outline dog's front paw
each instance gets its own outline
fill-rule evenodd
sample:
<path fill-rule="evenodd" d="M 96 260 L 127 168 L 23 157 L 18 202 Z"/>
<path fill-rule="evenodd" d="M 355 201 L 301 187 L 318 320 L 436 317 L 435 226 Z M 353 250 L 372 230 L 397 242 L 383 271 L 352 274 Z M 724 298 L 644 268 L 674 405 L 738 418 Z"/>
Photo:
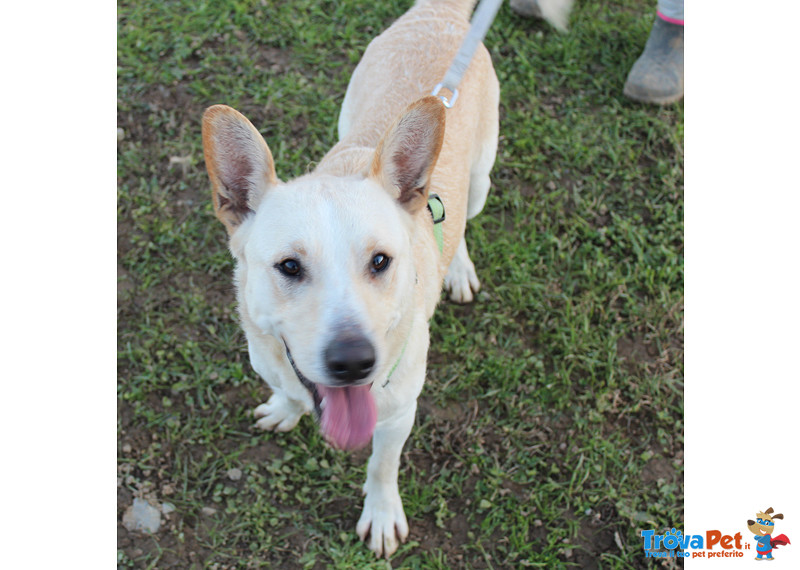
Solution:
<path fill-rule="evenodd" d="M 269 399 L 268 402 L 260 405 L 254 410 L 254 416 L 259 419 L 254 425 L 263 430 L 289 431 L 294 428 L 305 411 L 302 405 L 289 399 L 279 392 L 275 392 Z"/>
<path fill-rule="evenodd" d="M 395 489 L 395 492 L 373 492 L 367 494 L 363 511 L 356 528 L 357 533 L 362 541 L 366 541 L 369 535 L 368 547 L 379 557 L 384 556 L 388 559 L 397 549 L 400 543 L 405 541 L 409 532 L 408 524 L 399 494 Z"/>

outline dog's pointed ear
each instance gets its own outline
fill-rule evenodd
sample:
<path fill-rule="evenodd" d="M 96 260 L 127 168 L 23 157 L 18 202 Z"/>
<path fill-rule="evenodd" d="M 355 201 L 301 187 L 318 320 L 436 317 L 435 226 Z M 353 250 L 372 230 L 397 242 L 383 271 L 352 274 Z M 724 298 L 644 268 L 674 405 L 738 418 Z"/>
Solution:
<path fill-rule="evenodd" d="M 254 211 L 267 189 L 278 183 L 271 153 L 263 138 L 247 118 L 235 110 L 224 105 L 216 105 L 207 109 L 203 116 L 202 135 L 206 166 L 212 187 L 212 198 L 216 215 L 225 226 L 229 234 L 233 233 L 245 218 Z"/>
<path fill-rule="evenodd" d="M 441 148 L 445 130 L 445 107 L 438 97 L 428 96 L 410 105 L 387 131 L 377 146 L 370 171 L 370 176 L 375 179 L 385 188 L 395 193 L 397 199 L 406 210 L 413 214 L 426 205 L 430 178 Z"/>

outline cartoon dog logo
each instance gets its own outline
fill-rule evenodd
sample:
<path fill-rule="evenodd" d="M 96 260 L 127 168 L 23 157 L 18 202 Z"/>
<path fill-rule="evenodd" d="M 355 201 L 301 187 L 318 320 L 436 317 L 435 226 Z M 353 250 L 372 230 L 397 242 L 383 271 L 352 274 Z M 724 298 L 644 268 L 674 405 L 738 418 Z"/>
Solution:
<path fill-rule="evenodd" d="M 772 550 L 791 543 L 786 535 L 782 534 L 772 537 L 772 533 L 774 529 L 774 519 L 784 519 L 784 514 L 772 514 L 774 509 L 770 507 L 764 512 L 757 512 L 757 521 L 747 520 L 748 530 L 753 534 L 757 544 L 756 548 L 757 554 L 756 560 L 774 560 L 772 554 Z"/>

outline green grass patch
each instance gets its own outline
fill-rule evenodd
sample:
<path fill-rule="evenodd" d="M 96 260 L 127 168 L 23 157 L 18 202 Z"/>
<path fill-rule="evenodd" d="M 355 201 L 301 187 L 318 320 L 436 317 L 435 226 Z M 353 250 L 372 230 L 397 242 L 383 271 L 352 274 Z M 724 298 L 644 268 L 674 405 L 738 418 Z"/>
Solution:
<path fill-rule="evenodd" d="M 653 16 L 651 7 L 632 0 L 577 3 L 568 33 L 560 34 L 541 22 L 518 17 L 504 4 L 486 40 L 501 82 L 501 138 L 491 193 L 484 212 L 468 225 L 467 241 L 484 288 L 471 306 L 442 303 L 433 321 L 428 375 L 415 427 L 404 452 L 400 483 L 412 534 L 389 564 L 396 568 L 645 567 L 639 529 L 679 526 L 683 516 L 683 106 L 651 107 L 627 101 L 621 93 L 625 77 L 647 39 Z M 338 111 L 351 72 L 368 42 L 408 8 L 411 1 L 170 2 L 120 2 L 118 22 L 118 124 L 126 135 L 118 146 L 118 366 L 119 514 L 138 496 L 175 506 L 155 536 L 136 535 L 119 526 L 118 566 L 134 568 L 385 568 L 355 536 L 367 452 L 350 455 L 328 449 L 310 417 L 288 434 L 258 434 L 248 413 L 270 393 L 250 367 L 244 338 L 236 321 L 230 256 L 223 227 L 213 218 L 200 138 L 200 118 L 206 106 L 225 102 L 246 114 L 270 143 L 280 178 L 304 174 L 335 142 Z"/>

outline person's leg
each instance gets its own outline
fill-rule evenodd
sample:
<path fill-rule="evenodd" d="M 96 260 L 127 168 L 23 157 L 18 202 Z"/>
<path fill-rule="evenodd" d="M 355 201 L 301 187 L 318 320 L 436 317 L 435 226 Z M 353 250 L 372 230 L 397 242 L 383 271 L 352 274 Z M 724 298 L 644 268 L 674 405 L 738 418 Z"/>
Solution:
<path fill-rule="evenodd" d="M 534 17 L 544 19 L 554 26 L 563 31 L 566 29 L 573 0 L 509 0 L 509 4 L 512 9 L 519 14 L 526 17 Z"/>
<path fill-rule="evenodd" d="M 659 0 L 656 18 L 644 50 L 629 73 L 623 92 L 627 97 L 641 102 L 663 104 L 671 103 L 679 100 L 683 97 L 684 85 L 684 59 L 683 0 Z"/>
<path fill-rule="evenodd" d="M 658 0 L 657 8 L 657 12 L 662 19 L 672 23 L 683 25 L 684 15 L 684 0 Z"/>

